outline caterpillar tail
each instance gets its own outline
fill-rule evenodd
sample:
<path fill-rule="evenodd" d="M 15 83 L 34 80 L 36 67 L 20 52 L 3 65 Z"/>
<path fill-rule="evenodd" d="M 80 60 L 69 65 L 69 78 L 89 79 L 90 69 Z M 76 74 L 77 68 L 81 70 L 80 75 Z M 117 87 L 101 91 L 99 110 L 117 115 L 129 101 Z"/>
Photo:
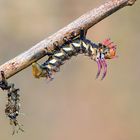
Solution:
<path fill-rule="evenodd" d="M 46 72 L 42 67 L 41 65 L 36 62 L 35 62 L 33 63 L 32 64 L 32 73 L 34 77 L 39 79 L 41 77 L 46 77 Z"/>
<path fill-rule="evenodd" d="M 43 78 L 43 77 L 49 80 L 49 81 L 53 80 L 53 79 L 52 73 L 49 72 L 46 68 L 47 67 L 44 67 L 36 62 L 32 63 L 32 73 L 35 78 L 40 79 L 38 78 Z"/>

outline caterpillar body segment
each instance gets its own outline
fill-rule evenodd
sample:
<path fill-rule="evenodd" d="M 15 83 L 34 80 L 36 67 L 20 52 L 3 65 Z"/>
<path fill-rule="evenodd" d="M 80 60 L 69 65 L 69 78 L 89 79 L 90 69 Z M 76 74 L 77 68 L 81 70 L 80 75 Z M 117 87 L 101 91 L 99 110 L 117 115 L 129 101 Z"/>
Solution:
<path fill-rule="evenodd" d="M 100 74 L 102 69 L 103 69 L 103 74 L 101 79 L 103 80 L 105 78 L 107 71 L 107 66 L 106 59 L 111 59 L 115 57 L 116 53 L 116 45 L 114 45 L 114 43 L 109 40 L 111 39 L 105 39 L 102 43 L 96 44 L 86 38 L 86 33 L 84 30 L 80 30 L 80 36 L 76 37 L 71 40 L 69 40 L 66 38 L 64 38 L 65 43 L 61 46 L 60 47 L 57 42 L 57 45 L 58 49 L 51 53 L 53 54 L 48 56 L 50 57 L 42 64 L 34 63 L 33 62 L 32 68 L 32 72 L 35 78 L 45 77 L 48 79 L 52 79 L 52 77 L 54 73 L 59 71 L 60 67 L 60 66 L 64 64 L 66 60 L 70 59 L 73 56 L 75 56 L 79 54 L 84 54 L 87 56 L 88 56 L 96 62 L 98 66 L 98 71 L 96 77 L 97 78 L 98 78 Z"/>

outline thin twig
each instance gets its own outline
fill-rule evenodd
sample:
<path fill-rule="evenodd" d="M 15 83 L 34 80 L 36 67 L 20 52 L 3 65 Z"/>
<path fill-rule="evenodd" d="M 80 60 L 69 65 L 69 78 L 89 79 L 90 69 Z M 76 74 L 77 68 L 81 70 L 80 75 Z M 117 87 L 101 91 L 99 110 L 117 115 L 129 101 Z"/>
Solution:
<path fill-rule="evenodd" d="M 40 59 L 46 55 L 44 49 L 50 50 L 54 50 L 55 48 L 56 47 L 52 44 L 57 41 L 58 41 L 60 45 L 63 44 L 63 38 L 65 37 L 70 38 L 72 37 L 71 34 L 73 31 L 77 33 L 75 34 L 78 35 L 79 33 L 79 29 L 81 28 L 88 29 L 102 20 L 118 10 L 126 6 L 132 5 L 134 4 L 136 0 L 108 0 L 110 1 L 106 2 L 97 8 L 94 9 L 88 12 L 77 19 L 68 25 L 49 37 L 40 42 L 28 50 L 24 52 L 16 57 L 10 60 L 4 64 L 0 66 L 0 71 L 4 71 L 6 79 L 7 78 L 9 78 L 15 74 L 29 66 L 34 62 Z M 1 76 L 0 79 L 1 81 Z"/>

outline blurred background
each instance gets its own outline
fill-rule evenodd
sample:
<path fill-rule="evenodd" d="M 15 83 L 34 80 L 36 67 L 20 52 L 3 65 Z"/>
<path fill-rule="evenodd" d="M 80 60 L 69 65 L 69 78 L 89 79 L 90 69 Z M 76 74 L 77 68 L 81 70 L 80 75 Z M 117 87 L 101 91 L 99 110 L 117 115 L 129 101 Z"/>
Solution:
<path fill-rule="evenodd" d="M 140 3 L 138 0 L 134 6 L 125 8 L 110 16 L 96 25 L 88 31 L 88 38 L 96 42 L 102 41 L 105 38 L 110 37 L 118 45 L 117 50 L 119 58 L 108 61 L 108 74 L 104 81 L 94 79 L 97 72 L 97 65 L 87 57 L 81 55 L 73 58 L 61 67 L 61 71 L 55 75 L 55 79 L 48 84 L 45 79 L 36 80 L 31 73 L 31 67 L 27 68 L 10 79 L 8 80 L 11 82 L 15 82 L 17 87 L 21 89 L 21 111 L 26 116 L 20 115 L 19 120 L 24 126 L 25 133 L 20 132 L 16 135 L 12 136 L 12 128 L 9 124 L 9 120 L 5 116 L 4 112 L 6 101 L 6 95 L 0 90 L 0 140 L 27 140 L 31 139 L 36 140 L 40 139 L 43 140 L 114 140 L 139 140 L 140 138 L 140 84 L 140 64 L 139 59 L 140 45 L 140 19 L 138 15 L 140 11 Z M 12 58 L 25 51 L 43 39 L 54 33 L 86 12 L 100 5 L 106 1 L 104 0 L 75 0 L 42 0 L 22 1 L 16 0 L 12 1 L 8 0 L 0 0 L 0 65 Z"/>

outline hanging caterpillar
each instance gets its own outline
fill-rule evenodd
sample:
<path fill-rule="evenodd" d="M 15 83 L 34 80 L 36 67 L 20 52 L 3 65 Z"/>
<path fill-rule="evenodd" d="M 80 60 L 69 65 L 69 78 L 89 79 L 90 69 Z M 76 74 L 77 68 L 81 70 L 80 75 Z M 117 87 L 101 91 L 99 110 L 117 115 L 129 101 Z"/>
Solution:
<path fill-rule="evenodd" d="M 17 118 L 20 113 L 19 110 L 20 112 L 20 94 L 18 93 L 19 89 L 16 89 L 14 86 L 14 84 L 11 84 L 11 88 L 9 90 L 7 94 L 8 100 L 7 104 L 6 105 L 5 112 L 6 116 L 10 119 L 10 125 L 14 126 L 13 127 L 13 131 L 12 135 L 14 135 L 16 131 L 18 133 L 19 130 L 23 132 L 25 131 L 20 127 L 24 126 L 18 122 Z"/>
<path fill-rule="evenodd" d="M 32 73 L 35 78 L 45 77 L 48 79 L 53 79 L 53 74 L 59 71 L 61 65 L 63 65 L 65 61 L 69 59 L 73 56 L 75 56 L 79 54 L 84 54 L 87 56 L 88 56 L 96 62 L 98 66 L 98 71 L 96 77 L 97 78 L 98 78 L 101 72 L 101 68 L 104 71 L 101 79 L 103 80 L 105 78 L 107 71 L 107 66 L 106 59 L 112 59 L 116 57 L 116 46 L 110 39 L 106 39 L 101 43 L 96 44 L 86 38 L 86 31 L 82 29 L 80 30 L 80 34 L 79 36 L 72 39 L 73 40 L 69 40 L 66 38 L 64 38 L 65 43 L 61 46 L 58 45 L 58 43 L 55 43 L 57 50 L 53 51 L 55 52 L 47 53 L 49 57 L 42 65 L 41 63 L 41 65 L 37 63 L 36 62 L 32 64 Z"/>
<path fill-rule="evenodd" d="M 13 86 L 16 86 L 12 83 L 9 84 L 6 78 L 5 77 L 4 71 L 0 71 L 0 72 L 2 79 L 0 82 L 0 87 L 2 90 L 6 90 L 7 92 L 7 96 L 8 100 L 6 105 L 5 112 L 6 116 L 8 117 L 10 121 L 10 126 L 11 124 L 13 128 L 13 132 L 12 134 L 14 135 L 16 131 L 18 133 L 19 130 L 23 132 L 25 131 L 20 127 L 23 125 L 19 124 L 19 123 L 17 119 L 17 118 L 20 113 L 19 114 L 20 108 L 20 94 L 18 93 L 19 89 L 18 87 L 17 89 Z"/>

